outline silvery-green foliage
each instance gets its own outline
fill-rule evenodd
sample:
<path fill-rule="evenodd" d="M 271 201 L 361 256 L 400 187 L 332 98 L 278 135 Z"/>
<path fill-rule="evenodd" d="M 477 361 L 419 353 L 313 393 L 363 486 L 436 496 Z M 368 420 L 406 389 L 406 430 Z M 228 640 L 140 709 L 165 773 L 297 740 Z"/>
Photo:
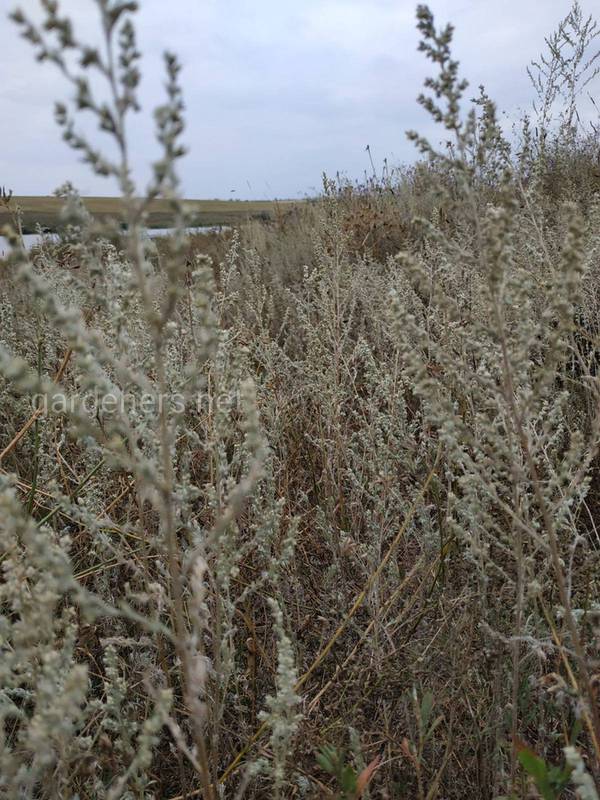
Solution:
<path fill-rule="evenodd" d="M 21 345 L 34 337 L 11 335 L 16 325 L 8 326 L 2 345 L 3 372 L 11 391 L 25 396 L 39 393 L 49 404 L 49 412 L 36 421 L 36 479 L 49 489 L 50 512 L 41 518 L 57 536 L 71 531 L 86 542 L 86 561 L 70 569 L 70 581 L 85 580 L 86 592 L 73 592 L 83 607 L 104 609 L 114 621 L 111 632 L 119 637 L 133 626 L 164 639 L 157 647 L 140 645 L 122 675 L 116 653 L 110 645 L 103 658 L 107 700 L 96 709 L 112 761 L 125 767 L 107 794 L 117 797 L 127 790 L 143 791 L 168 707 L 157 694 L 158 712 L 150 714 L 148 701 L 136 698 L 138 721 L 127 707 L 127 682 L 148 672 L 162 684 L 178 685 L 193 715 L 182 736 L 190 735 L 195 755 L 188 754 L 208 783 L 209 757 L 204 730 L 206 713 L 218 723 L 231 696 L 227 686 L 235 667 L 236 603 L 230 587 L 239 574 L 239 564 L 258 547 L 258 568 L 276 584 L 277 572 L 271 553 L 281 514 L 264 513 L 258 501 L 250 511 L 248 540 L 241 545 L 240 517 L 247 497 L 262 478 L 266 453 L 243 352 L 228 329 L 216 330 L 219 308 L 208 266 L 201 258 L 190 272 L 184 254 L 185 213 L 179 199 L 175 163 L 182 155 L 182 104 L 176 58 L 166 55 L 167 102 L 156 111 L 157 139 L 162 150 L 147 194 L 140 200 L 130 174 L 125 120 L 137 107 L 138 55 L 130 16 L 137 4 L 99 1 L 104 48 L 81 44 L 56 3 L 44 3 L 45 22 L 39 28 L 18 11 L 12 16 L 43 59 L 55 63 L 76 89 L 75 106 L 96 116 L 100 129 L 112 138 L 116 155 L 103 152 L 78 132 L 74 116 L 63 103 L 56 108 L 65 139 L 99 174 L 115 177 L 121 189 L 128 231 L 122 235 L 115 225 L 99 226 L 89 217 L 72 186 L 59 190 L 66 197 L 62 241 L 78 264 L 76 271 L 57 269 L 56 253 L 46 244 L 34 258 L 17 246 L 9 258 L 10 269 L 26 293 L 21 299 L 10 281 L 6 314 L 34 299 L 38 325 L 54 349 L 38 354 Z M 186 568 L 186 552 L 199 552 L 211 569 L 217 595 L 208 604 L 217 622 L 195 631 L 186 618 L 186 606 L 194 585 Z M 158 260 L 142 235 L 147 202 L 160 195 L 171 201 L 177 230 L 165 255 Z M 110 484 L 120 474 L 129 485 L 127 515 L 122 523 L 112 519 Z M 70 360 L 63 387 L 54 386 L 51 380 L 58 357 Z M 205 658 L 214 665 L 214 692 L 193 665 Z M 108 100 L 95 96 L 97 82 L 87 78 L 90 70 L 106 80 Z M 88 691 L 73 687 L 63 702 L 82 706 Z M 124 586 L 107 579 L 114 567 L 122 566 L 128 578 Z M 205 690 L 212 706 L 208 711 L 193 698 Z M 33 786 L 38 775 L 24 763 L 19 766 Z M 79 675 L 72 646 L 66 657 Z M 58 437 L 65 454 L 53 459 Z M 176 667 L 165 656 L 172 648 Z M 52 615 L 54 607 L 47 602 L 44 613 Z M 161 651 L 160 668 L 153 662 Z M 265 483 L 266 498 L 274 499 Z"/>
<path fill-rule="evenodd" d="M 2 565 L 1 602 L 1 717 L 0 784 L 6 797 L 34 797 L 41 782 L 50 783 L 58 796 L 69 786 L 78 761 L 89 744 L 78 734 L 87 715 L 84 709 L 88 687 L 88 672 L 85 665 L 75 663 L 74 652 L 77 629 L 76 612 L 68 597 L 73 578 L 68 556 L 69 542 L 65 537 L 59 538 L 47 527 L 40 527 L 23 513 L 12 482 L 3 477 L 0 496 Z"/>
<path fill-rule="evenodd" d="M 572 768 L 571 780 L 572 784 L 576 787 L 577 795 L 581 800 L 598 800 L 598 794 L 592 778 L 588 772 L 584 762 L 580 754 L 575 747 L 570 746 L 565 748 L 565 755 L 568 765 Z"/>
<path fill-rule="evenodd" d="M 274 600 L 270 605 L 275 618 L 275 624 L 278 640 L 278 661 L 276 694 L 267 696 L 265 701 L 268 711 L 261 714 L 271 729 L 271 745 L 274 756 L 273 774 L 274 784 L 274 797 L 280 798 L 286 773 L 286 764 L 292 745 L 292 740 L 302 716 L 295 711 L 300 699 L 295 690 L 298 676 L 296 671 L 294 655 L 291 641 L 285 630 L 282 611 Z"/>
<path fill-rule="evenodd" d="M 546 48 L 536 60 L 532 61 L 528 69 L 528 74 L 537 96 L 534 106 L 538 119 L 538 133 L 540 150 L 544 151 L 547 145 L 546 139 L 550 135 L 553 122 L 558 121 L 564 135 L 572 141 L 579 131 L 585 131 L 589 124 L 581 105 L 581 100 L 599 72 L 600 51 L 597 47 L 597 40 L 600 34 L 597 21 L 590 15 L 585 15 L 579 2 L 574 2 L 568 14 L 563 18 L 555 31 L 545 39 Z M 595 129 L 593 121 L 591 127 Z"/>
<path fill-rule="evenodd" d="M 552 161 L 542 161 L 527 120 L 516 153 L 484 88 L 465 111 L 466 87 L 452 53 L 452 28 L 438 30 L 427 7 L 417 9 L 422 49 L 437 71 L 419 100 L 451 139 L 444 149 L 412 134 L 426 160 L 361 187 L 325 180 L 322 197 L 269 224 L 252 223 L 223 238 L 217 257 L 189 251 L 176 166 L 184 151 L 178 60 L 166 55 L 166 101 L 155 114 L 158 152 L 147 192 L 133 185 L 126 122 L 138 108 L 139 59 L 129 2 L 98 0 L 102 43 L 82 43 L 55 1 L 44 0 L 42 25 L 12 15 L 40 58 L 59 67 L 75 93 L 74 107 L 56 107 L 66 141 L 97 171 L 119 183 L 125 224 L 92 220 L 73 186 L 64 185 L 60 240 L 25 252 L 16 210 L 11 253 L 0 275 L 0 445 L 4 450 L 0 518 L 1 788 L 10 798 L 83 797 L 280 796 L 321 791 L 311 755 L 321 736 L 343 747 L 347 731 L 360 769 L 384 751 L 374 778 L 392 796 L 494 797 L 517 789 L 516 740 L 527 737 L 550 764 L 564 746 L 581 796 L 594 779 L 594 700 L 598 647 L 597 573 L 598 273 L 600 207 L 592 189 L 572 172 L 549 194 Z M 172 209 L 176 233 L 156 246 L 143 233 L 149 203 L 166 198 Z M 436 702 L 431 734 L 422 733 L 415 760 L 414 686 Z M 78 132 L 77 111 L 93 115 L 102 133 L 101 147 Z"/>
<path fill-rule="evenodd" d="M 513 684 L 519 680 L 519 646 L 528 642 L 536 652 L 552 653 L 558 645 L 555 625 L 562 620 L 580 679 L 577 714 L 583 715 L 592 744 L 600 731 L 595 697 L 590 680 L 593 658 L 583 643 L 589 637 L 574 611 L 573 554 L 580 547 L 592 553 L 593 541 L 581 534 L 579 524 L 590 486 L 589 471 L 597 454 L 597 411 L 585 426 L 572 407 L 576 386 L 588 408 L 597 404 L 597 383 L 583 361 L 577 361 L 576 320 L 580 319 L 588 263 L 585 256 L 586 229 L 580 211 L 574 204 L 565 204 L 552 237 L 536 228 L 541 257 L 537 265 L 522 259 L 530 227 L 538 222 L 533 211 L 522 219 L 517 210 L 530 202 L 526 191 L 514 178 L 508 161 L 497 176 L 498 199 L 483 212 L 478 208 L 479 176 L 465 168 L 461 172 L 470 241 L 462 244 L 464 256 L 470 259 L 467 298 L 454 290 L 442 266 L 433 272 L 432 265 L 461 257 L 456 242 L 435 234 L 438 253 L 426 260 L 402 253 L 399 260 L 418 299 L 412 307 L 405 305 L 403 280 L 393 292 L 391 321 L 403 348 L 403 357 L 427 421 L 438 433 L 447 457 L 448 498 L 447 525 L 471 563 L 488 635 L 513 648 Z M 446 118 L 431 103 L 425 104 L 436 119 L 456 131 L 459 158 L 466 162 L 470 127 L 460 128 L 460 88 L 453 68 L 443 77 L 448 58 L 427 45 L 428 54 L 442 65 L 441 83 L 430 84 L 437 97 L 445 97 L 450 109 Z M 438 35 L 426 10 L 421 12 L 424 38 L 442 50 L 450 33 Z M 495 601 L 499 591 L 508 599 L 499 609 Z M 514 731 L 517 725 L 517 708 L 512 708 Z"/>

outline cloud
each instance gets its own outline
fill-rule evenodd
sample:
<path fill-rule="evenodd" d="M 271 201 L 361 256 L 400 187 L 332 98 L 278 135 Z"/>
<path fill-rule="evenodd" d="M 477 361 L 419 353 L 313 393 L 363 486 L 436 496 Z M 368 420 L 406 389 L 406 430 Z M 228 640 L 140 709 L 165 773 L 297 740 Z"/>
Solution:
<path fill-rule="evenodd" d="M 405 138 L 405 130 L 412 127 L 441 138 L 415 100 L 430 66 L 417 50 L 418 38 L 414 22 L 414 3 L 403 0 L 305 0 L 300 4 L 269 0 L 142 0 L 138 21 L 139 40 L 144 56 L 144 78 L 141 93 L 145 113 L 132 124 L 132 150 L 136 176 L 143 184 L 149 173 L 146 165 L 158 152 L 152 137 L 151 108 L 163 98 L 161 52 L 168 47 L 181 55 L 188 124 L 186 140 L 191 149 L 182 168 L 185 192 L 192 197 L 229 197 L 233 188 L 238 196 L 299 196 L 319 186 L 322 170 L 360 176 L 369 165 L 364 147 L 369 143 L 377 159 L 412 160 L 415 151 Z M 13 25 L 0 25 L 0 106 L 4 123 L 0 153 L 0 181 L 20 193 L 48 193 L 69 177 L 85 193 L 110 194 L 115 188 L 90 173 L 66 147 L 53 123 L 53 102 L 72 93 L 50 65 L 35 63 L 29 46 L 17 37 Z M 455 53 L 472 85 L 471 97 L 481 81 L 503 109 L 513 116 L 530 103 L 532 94 L 524 66 L 541 50 L 544 37 L 569 10 L 568 0 L 544 0 L 542 16 L 539 0 L 438 0 L 431 5 L 440 21 L 452 20 L 456 26 Z M 97 13 L 92 0 L 63 0 L 62 6 L 73 14 L 83 37 L 97 39 Z M 31 15 L 40 14 L 37 0 L 20 3 Z"/>

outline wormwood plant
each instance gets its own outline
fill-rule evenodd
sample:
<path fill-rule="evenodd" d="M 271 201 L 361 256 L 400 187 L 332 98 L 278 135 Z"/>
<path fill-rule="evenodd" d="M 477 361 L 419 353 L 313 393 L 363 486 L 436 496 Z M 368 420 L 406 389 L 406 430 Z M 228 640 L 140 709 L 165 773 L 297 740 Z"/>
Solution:
<path fill-rule="evenodd" d="M 554 33 L 545 39 L 545 50 L 529 65 L 528 74 L 537 97 L 534 105 L 533 130 L 527 127 L 523 151 L 527 153 L 532 147 L 536 154 L 534 174 L 543 186 L 545 193 L 553 193 L 559 185 L 563 198 L 571 188 L 574 198 L 581 195 L 580 187 L 582 183 L 592 183 L 588 191 L 598 192 L 598 157 L 599 113 L 595 88 L 600 68 L 600 55 L 598 22 L 591 16 L 586 16 L 578 2 L 574 2 L 570 11 L 560 23 Z"/>
<path fill-rule="evenodd" d="M 518 207 L 532 208 L 525 191 L 514 177 L 511 162 L 506 158 L 498 175 L 497 201 L 483 212 L 477 207 L 477 173 L 467 159 L 475 140 L 474 112 L 461 124 L 459 102 L 465 88 L 448 53 L 450 29 L 438 34 L 428 9 L 421 7 L 418 14 L 428 56 L 441 65 L 441 80 L 427 82 L 442 106 L 425 96 L 420 102 L 454 134 L 460 182 L 456 187 L 466 209 L 467 233 L 476 259 L 470 262 L 468 298 L 454 292 L 447 283 L 443 262 L 456 252 L 456 242 L 435 234 L 440 269 L 413 257 L 399 257 L 418 290 L 420 302 L 410 313 L 400 299 L 395 304 L 396 331 L 405 343 L 404 355 L 425 412 L 444 442 L 447 455 L 448 504 L 447 521 L 451 533 L 461 540 L 478 576 L 478 600 L 483 604 L 484 631 L 496 645 L 501 642 L 512 647 L 512 736 L 516 743 L 519 726 L 519 692 L 523 645 L 540 652 L 556 647 L 567 673 L 576 715 L 586 731 L 592 769 L 598 774 L 600 719 L 592 676 L 598 653 L 593 631 L 588 626 L 586 590 L 578 589 L 574 573 L 578 548 L 592 553 L 593 542 L 578 526 L 589 490 L 589 471 L 597 456 L 598 397 L 595 379 L 582 362 L 571 372 L 568 366 L 577 350 L 575 322 L 592 265 L 586 260 L 584 223 L 576 206 L 563 206 L 559 244 L 545 240 L 534 211 L 519 220 Z M 486 104 L 480 164 L 501 145 L 506 154 L 491 105 Z M 532 226 L 536 229 L 543 273 L 536 275 L 531 264 L 519 263 L 517 254 L 523 251 L 523 237 Z M 565 411 L 579 385 L 588 401 L 591 417 L 584 422 Z M 515 600 L 493 608 L 491 597 L 513 591 Z M 431 159 L 448 160 L 422 140 L 417 141 Z M 590 21 L 581 33 L 580 47 L 586 47 L 592 25 Z M 573 25 L 582 18 L 577 5 L 568 18 Z M 502 621 L 502 611 L 512 608 L 514 616 Z M 515 787 L 515 763 L 513 754 L 512 781 Z M 427 370 L 431 361 L 440 368 Z M 546 299 L 539 305 L 540 290 Z"/>
<path fill-rule="evenodd" d="M 138 108 L 139 56 L 131 17 L 136 3 L 97 1 L 103 39 L 100 48 L 81 42 L 57 3 L 45 0 L 40 27 L 18 10 L 11 15 L 40 60 L 54 63 L 74 89 L 74 107 L 91 115 L 112 145 L 101 149 L 80 133 L 69 105 L 58 103 L 55 112 L 65 140 L 97 174 L 115 179 L 122 195 L 126 233 L 121 235 L 116 223 L 102 230 L 90 219 L 77 195 L 69 190 L 63 220 L 79 273 L 57 274 L 50 254 L 35 265 L 17 237 L 3 277 L 5 298 L 15 292 L 17 300 L 6 301 L 7 330 L 0 355 L 6 396 L 40 394 L 52 413 L 47 417 L 36 409 L 33 466 L 21 508 L 15 495 L 25 485 L 13 475 L 4 478 L 3 556 L 4 584 L 3 647 L 10 656 L 3 665 L 1 786 L 8 797 L 67 796 L 72 790 L 96 797 L 138 796 L 157 790 L 151 762 L 167 727 L 179 761 L 182 780 L 199 783 L 206 798 L 216 796 L 220 726 L 225 705 L 243 701 L 234 667 L 235 615 L 260 587 L 275 584 L 280 563 L 276 540 L 280 519 L 275 504 L 263 510 L 261 495 L 269 496 L 268 454 L 257 416 L 252 381 L 245 378 L 244 355 L 226 329 L 218 326 L 219 305 L 208 268 L 201 258 L 190 267 L 183 256 L 185 213 L 179 195 L 176 165 L 182 155 L 183 109 L 176 57 L 165 55 L 167 101 L 154 112 L 159 153 L 148 188 L 141 197 L 131 175 L 126 122 Z M 158 196 L 170 200 L 176 227 L 166 256 L 155 262 L 142 234 L 149 202 Z M 8 442 L 0 455 L 3 467 L 21 473 L 24 405 L 17 397 L 3 422 Z M 256 566 L 243 591 L 232 594 L 242 560 L 251 553 Z M 271 699 L 269 725 L 282 730 L 278 710 L 290 702 Z M 15 315 L 22 306 L 34 313 L 19 326 Z M 59 383 L 51 380 L 53 364 L 62 360 Z M 145 690 L 130 698 L 128 688 L 139 680 Z M 184 758 L 191 764 L 196 778 L 184 778 Z M 294 659 L 288 645 L 283 664 L 290 669 Z M 249 505 L 246 498 L 262 487 Z M 279 615 L 282 642 L 287 641 Z M 38 352 L 32 363 L 31 343 Z"/>
<path fill-rule="evenodd" d="M 25 251 L 13 197 L 1 194 L 14 213 L 11 253 L 0 272 L 0 677 L 0 784 L 2 796 L 17 798 L 267 797 L 598 798 L 600 762 L 598 709 L 599 615 L 598 373 L 600 206 L 591 173 L 596 143 L 593 130 L 573 132 L 582 93 L 595 91 L 594 26 L 577 4 L 548 43 L 551 55 L 531 71 L 544 98 L 565 99 L 556 125 L 548 110 L 545 142 L 525 118 L 517 150 L 502 130 L 495 105 L 482 86 L 471 102 L 452 51 L 452 27 L 439 28 L 427 6 L 416 9 L 421 49 L 434 68 L 419 101 L 445 131 L 443 148 L 412 132 L 422 158 L 414 167 L 375 175 L 359 188 L 325 179 L 322 197 L 267 225 L 249 224 L 213 246 L 214 261 L 186 233 L 186 212 L 177 178 L 184 128 L 178 61 L 166 55 L 166 100 L 155 113 L 158 154 L 144 192 L 132 181 L 129 128 L 139 105 L 140 60 L 133 23 L 136 3 L 98 0 L 100 42 L 82 42 L 54 0 L 42 0 L 39 24 L 19 10 L 12 17 L 39 57 L 61 71 L 74 96 L 55 110 L 64 138 L 93 170 L 119 185 L 124 218 L 99 226 L 71 185 L 64 185 L 60 243 Z M 157 248 L 143 236 L 148 203 L 159 196 L 171 202 L 175 233 Z M 80 133 L 79 114 L 97 121 L 98 139 Z"/>
<path fill-rule="evenodd" d="M 590 127 L 597 132 L 597 124 L 581 115 L 579 102 L 582 95 L 587 95 L 593 107 L 597 111 L 593 94 L 590 90 L 600 70 L 600 51 L 597 47 L 597 40 L 600 34 L 597 21 L 591 16 L 585 16 L 579 3 L 574 1 L 571 9 L 553 34 L 545 38 L 546 50 L 528 67 L 528 74 L 538 97 L 534 107 L 537 117 L 540 146 L 544 147 L 548 136 L 552 134 L 551 127 L 557 116 L 562 130 L 562 135 L 572 139 L 580 130 L 584 132 Z"/>

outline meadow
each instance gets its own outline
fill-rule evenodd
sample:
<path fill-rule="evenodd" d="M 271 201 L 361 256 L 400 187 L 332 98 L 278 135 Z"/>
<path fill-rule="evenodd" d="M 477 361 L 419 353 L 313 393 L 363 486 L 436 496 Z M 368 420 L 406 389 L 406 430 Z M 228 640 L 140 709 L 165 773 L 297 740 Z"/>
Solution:
<path fill-rule="evenodd" d="M 205 227 L 239 225 L 253 219 L 269 220 L 280 214 L 284 214 L 295 204 L 291 201 L 192 200 L 186 199 L 185 205 L 190 227 Z M 46 231 L 55 232 L 60 226 L 60 213 L 65 201 L 60 196 L 14 196 L 12 200 L 12 207 L 19 206 L 23 233 L 35 233 L 39 226 Z M 121 197 L 83 197 L 82 201 L 87 211 L 100 221 L 110 219 L 124 220 L 125 213 Z M 152 200 L 148 206 L 146 222 L 148 228 L 170 228 L 174 222 L 174 212 L 168 200 L 158 198 Z M 10 222 L 10 212 L 8 208 L 0 205 L 0 226 Z"/>
<path fill-rule="evenodd" d="M 439 28 L 426 5 L 416 8 L 421 52 L 432 72 L 418 100 L 436 123 L 442 146 L 412 131 L 418 160 L 360 183 L 325 178 L 320 198 L 206 238 L 187 236 L 190 218 L 177 178 L 185 127 L 177 58 L 166 55 L 167 97 L 155 116 L 162 153 L 145 198 L 131 180 L 126 131 L 140 77 L 132 3 L 98 0 L 106 49 L 90 49 L 49 1 L 43 29 L 17 11 L 12 18 L 45 68 L 58 67 L 76 91 L 75 107 L 61 106 L 58 115 L 65 139 L 95 172 L 120 182 L 122 215 L 99 219 L 71 186 L 62 194 L 61 240 L 25 250 L 19 204 L 4 196 L 11 250 L 0 273 L 0 796 L 17 799 L 357 798 L 423 800 L 598 800 L 600 785 L 600 382 L 600 185 L 598 120 L 579 109 L 596 85 L 598 28 L 576 3 L 530 67 L 535 105 L 513 132 L 503 130 L 495 104 L 482 88 L 473 101 L 452 52 L 452 26 Z M 75 132 L 78 112 L 91 114 L 115 142 L 116 161 Z M 154 201 L 168 201 L 174 234 L 156 244 L 143 236 Z M 97 100 L 91 88 L 100 77 L 116 88 L 113 103 Z"/>

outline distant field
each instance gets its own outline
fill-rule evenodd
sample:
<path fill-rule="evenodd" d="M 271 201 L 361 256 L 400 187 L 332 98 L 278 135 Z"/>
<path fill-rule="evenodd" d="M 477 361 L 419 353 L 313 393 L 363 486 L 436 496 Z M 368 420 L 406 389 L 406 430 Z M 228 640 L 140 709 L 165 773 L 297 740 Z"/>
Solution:
<path fill-rule="evenodd" d="M 185 202 L 192 212 L 194 225 L 204 226 L 237 224 L 253 218 L 272 219 L 276 214 L 291 208 L 298 201 L 234 201 L 212 200 L 190 200 Z M 54 230 L 58 223 L 58 215 L 64 201 L 54 196 L 14 196 L 13 203 L 22 207 L 24 232 L 34 232 L 37 224 L 49 230 Z M 98 218 L 117 217 L 121 215 L 122 206 L 120 198 L 104 197 L 85 197 L 84 202 L 89 211 Z M 153 228 L 166 228 L 172 224 L 172 217 L 167 201 L 157 200 L 152 203 L 147 226 Z M 9 220 L 8 212 L 0 206 L 0 226 Z"/>

